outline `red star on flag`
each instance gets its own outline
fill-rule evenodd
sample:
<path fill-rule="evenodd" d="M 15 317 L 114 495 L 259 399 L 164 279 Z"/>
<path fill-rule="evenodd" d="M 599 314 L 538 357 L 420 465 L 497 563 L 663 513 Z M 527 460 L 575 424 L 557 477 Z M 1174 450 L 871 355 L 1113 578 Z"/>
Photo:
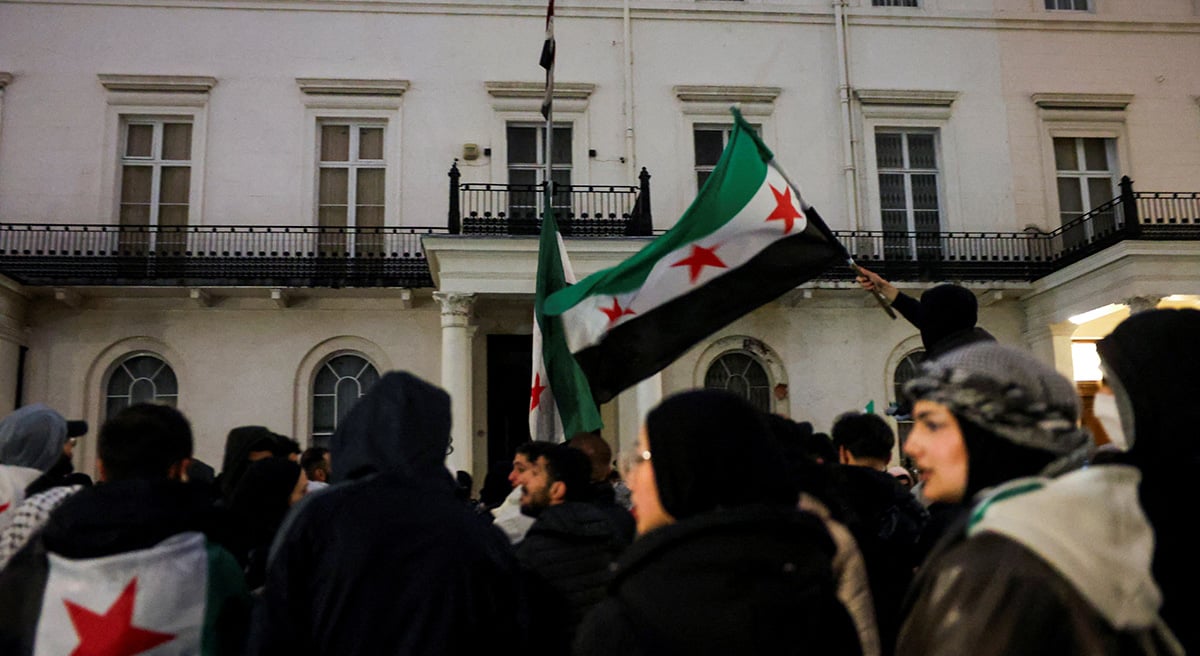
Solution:
<path fill-rule="evenodd" d="M 691 254 L 686 258 L 671 265 L 671 267 L 685 266 L 689 267 L 689 272 L 690 282 L 694 284 L 703 268 L 709 266 L 726 269 L 727 265 L 715 255 L 715 251 L 720 247 L 720 243 L 710 248 L 706 248 L 697 244 L 693 244 Z"/>
<path fill-rule="evenodd" d="M 540 377 L 540 372 L 535 377 L 534 385 L 531 390 L 531 400 L 530 411 L 532 412 L 540 403 L 540 397 L 543 391 L 549 388 L 541 384 Z"/>
<path fill-rule="evenodd" d="M 617 298 L 614 295 L 613 300 L 613 304 L 611 308 L 602 307 L 598 308 L 608 317 L 610 324 L 618 320 L 621 316 L 628 315 L 633 315 L 637 313 L 630 309 L 621 307 Z"/>
<path fill-rule="evenodd" d="M 175 639 L 175 634 L 161 633 L 132 626 L 132 618 L 136 593 L 137 581 L 135 576 L 103 615 L 65 599 L 63 600 L 80 641 L 77 647 L 72 651 L 71 656 L 133 656 Z"/>
<path fill-rule="evenodd" d="M 786 187 L 782 193 L 772 185 L 769 186 L 776 200 L 776 207 L 765 221 L 781 220 L 785 222 L 785 234 L 789 234 L 792 231 L 795 219 L 802 219 L 804 215 L 795 208 L 791 196 L 790 187 Z"/>

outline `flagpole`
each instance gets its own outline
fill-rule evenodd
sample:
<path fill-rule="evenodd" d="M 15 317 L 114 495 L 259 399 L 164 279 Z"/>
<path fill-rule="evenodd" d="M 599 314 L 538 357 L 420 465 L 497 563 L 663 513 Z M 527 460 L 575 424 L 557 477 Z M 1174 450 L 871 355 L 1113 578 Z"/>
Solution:
<path fill-rule="evenodd" d="M 856 276 L 866 276 L 842 243 L 836 237 L 823 221 L 816 221 L 815 225 L 829 241 L 835 244 L 842 250 L 847 264 Z M 812 207 L 806 203 L 800 194 L 799 187 L 795 185 L 781 164 L 776 159 L 772 158 L 771 162 L 790 187 L 795 190 L 800 201 L 803 211 Z M 897 317 L 889 302 L 877 289 L 871 289 L 870 292 L 880 306 L 891 319 L 895 320 Z"/>

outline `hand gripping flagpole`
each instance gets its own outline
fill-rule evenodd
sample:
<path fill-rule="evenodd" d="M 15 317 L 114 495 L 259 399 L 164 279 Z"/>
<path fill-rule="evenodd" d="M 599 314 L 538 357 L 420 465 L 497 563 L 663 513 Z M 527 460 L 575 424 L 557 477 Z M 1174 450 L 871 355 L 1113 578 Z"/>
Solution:
<path fill-rule="evenodd" d="M 840 248 L 847 264 L 856 276 L 866 276 L 845 247 L 836 237 L 823 221 L 818 220 L 812 222 L 826 239 Z M 778 160 L 773 158 L 771 163 L 784 179 L 787 184 L 794 190 L 804 212 L 812 207 L 806 202 L 801 194 L 798 186 L 794 184 Z M 870 292 L 880 306 L 891 319 L 895 320 L 897 317 L 889 302 L 877 289 L 871 289 Z"/>

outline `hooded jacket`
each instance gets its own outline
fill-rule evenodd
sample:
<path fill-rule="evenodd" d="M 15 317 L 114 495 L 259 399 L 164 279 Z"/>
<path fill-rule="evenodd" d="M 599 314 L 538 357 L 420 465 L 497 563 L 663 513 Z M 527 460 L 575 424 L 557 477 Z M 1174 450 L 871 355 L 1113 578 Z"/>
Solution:
<path fill-rule="evenodd" d="M 252 653 L 297 656 L 307 654 L 365 654 L 414 655 L 506 653 L 523 650 L 523 607 L 517 565 L 504 536 L 454 496 L 457 487 L 443 463 L 450 441 L 450 398 L 445 392 L 407 373 L 391 372 L 380 379 L 341 422 L 331 441 L 332 486 L 319 494 L 308 496 L 295 506 L 276 539 L 268 566 L 263 615 Z"/>
<path fill-rule="evenodd" d="M 1133 442 L 1124 460 L 1143 472 L 1138 496 L 1155 533 L 1153 570 L 1163 595 L 1162 615 L 1189 653 L 1200 653 L 1200 624 L 1196 623 L 1197 592 L 1200 586 L 1200 540 L 1189 512 L 1196 497 L 1194 477 L 1200 465 L 1200 445 L 1195 438 L 1200 427 L 1200 380 L 1194 374 L 1200 366 L 1200 347 L 1195 338 L 1200 332 L 1200 312 L 1193 310 L 1156 310 L 1136 314 L 1125 321 L 1096 346 L 1116 392 L 1126 434 Z"/>
<path fill-rule="evenodd" d="M 8 525 L 17 507 L 26 497 L 27 488 L 59 461 L 67 440 L 67 422 L 59 413 L 42 404 L 33 404 L 22 407 L 0 420 L 0 530 Z"/>
<path fill-rule="evenodd" d="M 995 341 L 994 337 L 985 330 L 976 326 L 978 304 L 972 292 L 956 285 L 945 284 L 937 286 L 925 291 L 919 301 L 901 292 L 891 304 L 920 332 L 927 359 L 932 359 L 952 350 L 978 341 Z"/>
<path fill-rule="evenodd" d="M 1149 570 L 1154 537 L 1137 501 L 1138 471 L 1125 466 L 1095 466 L 1055 478 L 1019 478 L 986 491 L 962 524 L 940 544 L 914 582 L 907 617 L 898 641 L 897 655 L 1072 655 L 1179 654 L 1183 653 L 1158 615 L 1160 595 Z"/>

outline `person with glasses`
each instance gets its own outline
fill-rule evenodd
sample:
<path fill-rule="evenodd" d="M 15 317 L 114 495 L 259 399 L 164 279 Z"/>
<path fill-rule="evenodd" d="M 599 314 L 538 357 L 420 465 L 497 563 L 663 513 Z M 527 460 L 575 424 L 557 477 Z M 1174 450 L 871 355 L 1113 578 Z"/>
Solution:
<path fill-rule="evenodd" d="M 831 566 L 835 546 L 818 517 L 796 510 L 798 495 L 762 415 L 745 401 L 724 391 L 702 390 L 673 395 L 649 413 L 635 448 L 622 457 L 622 467 L 631 490 L 639 537 L 619 559 L 606 598 L 586 617 L 575 638 L 574 653 L 582 655 L 811 653 L 831 655 L 860 653 L 856 629 L 836 596 Z"/>

